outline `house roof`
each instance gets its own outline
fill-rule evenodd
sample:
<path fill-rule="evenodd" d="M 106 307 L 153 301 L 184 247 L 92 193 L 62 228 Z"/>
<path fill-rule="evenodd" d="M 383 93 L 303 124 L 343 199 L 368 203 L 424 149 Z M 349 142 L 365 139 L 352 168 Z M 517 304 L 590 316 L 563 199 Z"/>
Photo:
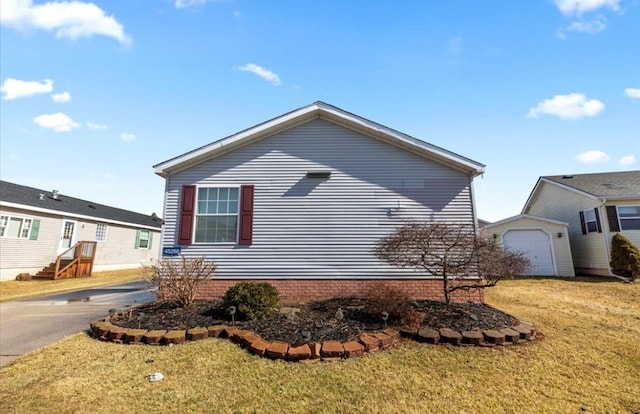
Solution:
<path fill-rule="evenodd" d="M 173 173 L 180 171 L 238 148 L 314 119 L 320 118 L 333 122 L 388 143 L 400 147 L 470 174 L 474 177 L 484 173 L 484 165 L 465 157 L 415 138 L 323 102 L 318 101 L 310 105 L 295 110 L 227 137 L 155 165 L 154 169 L 156 174 L 166 177 Z"/>
<path fill-rule="evenodd" d="M 0 205 L 4 206 L 29 209 L 36 211 L 54 213 L 60 213 L 64 215 L 96 219 L 100 221 L 106 221 L 139 226 L 160 229 L 163 222 L 158 216 L 147 215 L 84 200 L 61 194 L 54 197 L 52 192 L 16 184 L 0 180 Z"/>
<path fill-rule="evenodd" d="M 571 174 L 547 176 L 540 177 L 523 208 L 523 213 L 534 199 L 542 183 L 547 183 L 559 186 L 569 191 L 573 191 L 581 194 L 587 197 L 596 199 L 609 200 L 640 199 L 640 170 L 634 171 L 613 172 L 582 174 Z"/>

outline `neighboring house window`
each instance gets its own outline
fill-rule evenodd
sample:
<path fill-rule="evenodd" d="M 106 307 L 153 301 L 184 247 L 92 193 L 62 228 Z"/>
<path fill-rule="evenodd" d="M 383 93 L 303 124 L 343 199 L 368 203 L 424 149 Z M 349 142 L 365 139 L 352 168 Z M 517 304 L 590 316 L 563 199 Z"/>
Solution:
<path fill-rule="evenodd" d="M 150 249 L 152 244 L 152 234 L 150 230 L 145 230 L 141 229 L 136 232 L 136 238 L 135 249 Z"/>
<path fill-rule="evenodd" d="M 593 233 L 602 231 L 600 221 L 598 210 L 596 208 L 587 210 L 580 212 L 580 218 L 582 230 L 583 234 Z"/>
<path fill-rule="evenodd" d="M 29 218 L 24 218 L 8 216 L 0 216 L 0 237 L 9 238 L 29 239 L 33 240 L 37 239 L 39 225 L 40 221 Z"/>
<path fill-rule="evenodd" d="M 101 242 L 105 242 L 107 238 L 107 225 L 103 223 L 98 223 L 96 229 L 96 235 L 95 237 L 96 241 Z"/>
<path fill-rule="evenodd" d="M 617 209 L 620 226 L 620 230 L 640 230 L 640 206 L 618 206 Z"/>
<path fill-rule="evenodd" d="M 201 187 L 197 191 L 195 230 L 195 243 L 212 243 L 235 242 L 237 237 L 238 227 L 239 195 L 239 188 L 219 187 Z"/>

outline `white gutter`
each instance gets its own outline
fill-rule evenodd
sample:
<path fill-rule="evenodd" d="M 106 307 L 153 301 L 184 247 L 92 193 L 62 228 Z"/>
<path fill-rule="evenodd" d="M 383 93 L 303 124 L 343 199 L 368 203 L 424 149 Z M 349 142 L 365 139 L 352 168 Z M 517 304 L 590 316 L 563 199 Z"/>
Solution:
<path fill-rule="evenodd" d="M 119 221 L 92 216 L 80 215 L 82 214 L 69 213 L 61 211 L 26 205 L 2 201 L 0 201 L 0 206 L 14 208 L 55 215 L 58 216 L 77 218 L 107 223 L 152 230 L 160 232 L 161 228 L 144 225 L 135 223 Z"/>

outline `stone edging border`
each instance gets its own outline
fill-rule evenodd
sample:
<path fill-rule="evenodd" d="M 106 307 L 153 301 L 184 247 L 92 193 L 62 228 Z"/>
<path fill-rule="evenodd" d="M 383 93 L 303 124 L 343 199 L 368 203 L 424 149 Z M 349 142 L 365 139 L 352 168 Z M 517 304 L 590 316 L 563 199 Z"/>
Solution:
<path fill-rule="evenodd" d="M 511 345 L 533 340 L 536 334 L 535 326 L 529 322 L 521 321 L 512 327 L 499 330 L 459 331 L 448 328 L 433 329 L 425 327 L 419 329 L 408 327 L 402 327 L 398 330 L 389 328 L 380 332 L 361 334 L 358 340 L 346 342 L 331 340 L 318 343 L 291 344 L 280 341 L 265 341 L 252 331 L 240 329 L 234 326 L 217 325 L 208 327 L 198 327 L 185 330 L 153 330 L 125 328 L 112 324 L 107 318 L 90 323 L 92 337 L 104 341 L 122 344 L 159 346 L 164 345 L 178 345 L 186 342 L 210 338 L 226 338 L 256 355 L 276 360 L 312 363 L 322 361 L 333 361 L 360 356 L 386 349 L 398 344 L 403 338 L 429 344 L 440 344 L 460 346 L 483 346 L 487 347 Z"/>

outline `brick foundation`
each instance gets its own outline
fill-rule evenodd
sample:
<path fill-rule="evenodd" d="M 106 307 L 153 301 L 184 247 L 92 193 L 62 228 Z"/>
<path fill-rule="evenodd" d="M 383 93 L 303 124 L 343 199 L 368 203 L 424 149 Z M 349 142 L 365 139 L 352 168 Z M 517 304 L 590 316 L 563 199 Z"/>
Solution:
<path fill-rule="evenodd" d="M 317 300 L 339 297 L 363 297 L 369 289 L 378 286 L 385 286 L 401 290 L 414 299 L 424 299 L 444 301 L 442 285 L 442 280 L 436 279 L 394 279 L 376 280 L 306 279 L 302 280 L 270 279 L 257 280 L 253 279 L 251 281 L 271 283 L 278 291 L 282 301 L 292 301 Z M 226 291 L 241 280 L 212 279 L 200 288 L 196 299 L 211 299 L 223 297 Z M 451 299 L 455 303 L 468 302 L 484 303 L 483 289 L 474 289 L 472 290 L 460 290 L 452 292 Z"/>

